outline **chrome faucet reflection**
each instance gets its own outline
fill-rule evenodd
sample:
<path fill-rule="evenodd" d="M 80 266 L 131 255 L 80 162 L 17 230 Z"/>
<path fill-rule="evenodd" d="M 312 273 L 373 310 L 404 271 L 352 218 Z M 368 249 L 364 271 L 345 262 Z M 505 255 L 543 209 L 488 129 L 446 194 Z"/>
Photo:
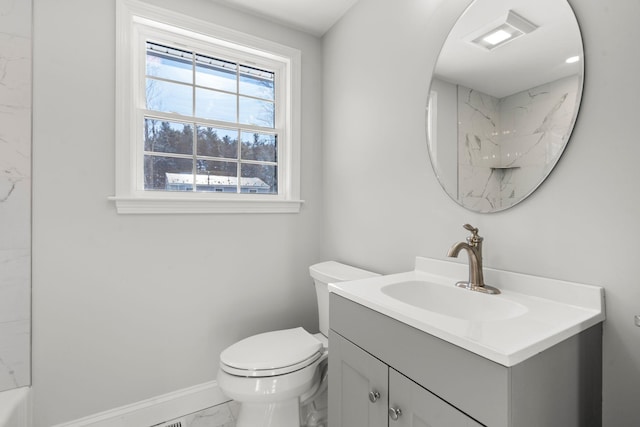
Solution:
<path fill-rule="evenodd" d="M 457 282 L 456 286 L 465 288 L 474 291 L 490 294 L 500 294 L 499 290 L 493 287 L 485 285 L 483 276 L 482 255 L 482 244 L 483 238 L 478 235 L 478 229 L 468 224 L 462 226 L 473 234 L 466 238 L 467 242 L 460 242 L 453 245 L 446 256 L 453 257 L 458 257 L 460 251 L 463 249 L 467 251 L 469 260 L 469 280 Z"/>

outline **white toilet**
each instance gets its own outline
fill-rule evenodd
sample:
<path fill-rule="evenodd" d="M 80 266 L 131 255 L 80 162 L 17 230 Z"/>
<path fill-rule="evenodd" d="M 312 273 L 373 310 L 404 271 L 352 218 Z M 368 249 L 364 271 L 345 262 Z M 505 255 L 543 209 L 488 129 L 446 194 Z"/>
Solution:
<path fill-rule="evenodd" d="M 236 427 L 326 427 L 327 395 L 327 371 L 329 315 L 329 283 L 373 277 L 375 273 L 332 261 L 312 265 L 309 269 L 315 284 L 318 307 L 320 334 L 311 334 L 300 327 L 263 333 L 246 338 L 225 349 L 220 356 L 220 367 L 217 378 L 219 386 L 226 395 L 240 404 Z"/>

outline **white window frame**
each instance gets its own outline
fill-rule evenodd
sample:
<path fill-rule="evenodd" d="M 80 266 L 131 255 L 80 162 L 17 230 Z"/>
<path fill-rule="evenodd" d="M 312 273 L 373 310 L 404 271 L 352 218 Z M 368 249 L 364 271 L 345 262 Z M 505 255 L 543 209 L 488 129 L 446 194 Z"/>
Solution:
<path fill-rule="evenodd" d="M 119 214 L 185 213 L 298 213 L 303 202 L 300 198 L 300 131 L 301 53 L 295 49 L 135 0 L 116 0 L 117 21 L 116 60 L 116 133 L 115 153 L 116 195 L 109 198 L 115 202 Z M 228 52 L 230 58 L 237 58 L 270 68 L 276 72 L 276 129 L 278 133 L 278 194 L 238 194 L 206 192 L 148 191 L 143 187 L 143 112 L 145 105 L 144 60 L 146 39 L 151 39 L 181 44 L 188 40 L 190 48 L 207 52 Z"/>

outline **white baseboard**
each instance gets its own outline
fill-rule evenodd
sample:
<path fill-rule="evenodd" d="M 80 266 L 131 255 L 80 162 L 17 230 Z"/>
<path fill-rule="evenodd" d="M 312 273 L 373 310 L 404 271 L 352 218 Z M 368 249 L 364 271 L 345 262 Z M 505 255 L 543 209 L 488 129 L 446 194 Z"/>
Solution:
<path fill-rule="evenodd" d="M 208 408 L 229 401 L 219 388 L 216 381 L 206 383 L 173 392 L 117 408 L 65 423 L 57 425 L 53 427 L 141 427 L 151 426 Z"/>

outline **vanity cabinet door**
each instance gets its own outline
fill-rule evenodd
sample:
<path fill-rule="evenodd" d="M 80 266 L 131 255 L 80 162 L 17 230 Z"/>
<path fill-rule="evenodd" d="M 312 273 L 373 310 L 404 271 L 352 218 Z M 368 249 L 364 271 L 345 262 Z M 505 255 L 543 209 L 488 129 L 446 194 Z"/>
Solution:
<path fill-rule="evenodd" d="M 390 367 L 389 372 L 389 427 L 481 427 L 482 425 L 439 398 L 400 373 Z M 398 416 L 397 410 L 401 410 Z"/>
<path fill-rule="evenodd" d="M 329 362 L 329 427 L 387 427 L 388 395 L 388 366 L 333 331 L 330 331 L 329 342 L 330 353 Z"/>

